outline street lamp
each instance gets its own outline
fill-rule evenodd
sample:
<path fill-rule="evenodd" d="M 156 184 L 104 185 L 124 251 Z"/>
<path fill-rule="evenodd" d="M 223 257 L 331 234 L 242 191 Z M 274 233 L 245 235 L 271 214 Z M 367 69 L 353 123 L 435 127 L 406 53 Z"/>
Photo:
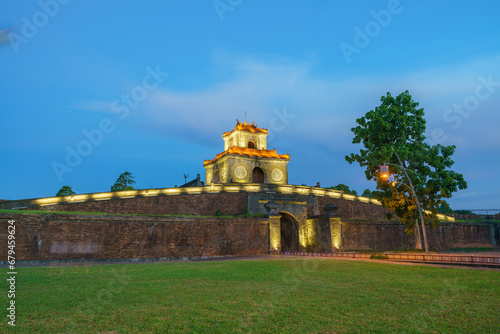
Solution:
<path fill-rule="evenodd" d="M 392 181 L 392 185 L 395 186 L 396 182 L 402 184 L 410 189 L 412 194 L 415 199 L 419 213 L 420 219 L 421 221 L 424 240 L 425 252 L 427 254 L 429 253 L 427 240 L 426 233 L 425 225 L 420 204 L 410 178 L 409 177 L 406 169 L 400 159 L 396 151 L 394 151 L 398 160 L 401 165 L 386 163 L 380 167 L 380 176 L 384 179 L 389 179 L 389 165 L 393 165 L 398 167 L 402 169 L 409 183 L 409 185 L 400 182 Z M 419 232 L 418 222 L 417 224 L 417 231 Z M 419 237 L 420 239 L 420 234 Z"/>

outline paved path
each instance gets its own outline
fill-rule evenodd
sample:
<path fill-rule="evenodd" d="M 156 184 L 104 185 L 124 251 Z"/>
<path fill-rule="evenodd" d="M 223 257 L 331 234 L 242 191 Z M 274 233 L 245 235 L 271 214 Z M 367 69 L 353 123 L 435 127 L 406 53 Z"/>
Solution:
<path fill-rule="evenodd" d="M 294 260 L 306 260 L 312 258 L 328 260 L 358 261 L 399 265 L 408 265 L 431 266 L 445 268 L 456 268 L 478 270 L 491 270 L 500 271 L 500 268 L 454 264 L 441 264 L 422 262 L 415 262 L 365 258 L 312 256 L 282 255 L 252 255 L 248 256 L 229 256 L 209 257 L 189 258 L 167 259 L 141 259 L 119 260 L 94 261 L 86 260 L 75 262 L 36 263 L 18 263 L 17 267 L 48 267 L 71 266 L 106 265 L 127 264 L 150 263 L 156 263 L 169 262 L 173 263 L 188 262 L 230 261 L 239 261 L 244 260 L 249 261 L 272 260 L 281 260 L 285 259 Z M 479 254 L 484 254 L 487 256 L 500 256 L 500 252 L 489 252 L 487 253 L 476 253 Z M 471 253 L 450 253 L 450 255 L 466 255 Z"/>

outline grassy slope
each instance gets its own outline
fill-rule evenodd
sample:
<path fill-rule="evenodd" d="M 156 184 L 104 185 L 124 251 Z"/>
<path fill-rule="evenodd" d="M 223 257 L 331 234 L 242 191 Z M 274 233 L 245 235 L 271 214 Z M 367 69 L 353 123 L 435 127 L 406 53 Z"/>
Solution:
<path fill-rule="evenodd" d="M 252 332 L 259 333 L 303 333 L 400 332 L 500 333 L 500 315 L 498 311 L 500 272 L 398 265 L 321 259 L 288 259 L 266 261 L 246 261 L 169 263 L 39 268 L 22 268 L 18 270 L 17 293 L 17 326 L 13 332 L 74 333 L 92 332 L 133 333 L 191 332 L 200 333 Z M 6 280 L 0 280 L 0 291 L 7 291 Z M 6 330 L 5 318 L 0 326 L 0 331 Z M 6 306 L 6 293 L 2 303 Z"/>

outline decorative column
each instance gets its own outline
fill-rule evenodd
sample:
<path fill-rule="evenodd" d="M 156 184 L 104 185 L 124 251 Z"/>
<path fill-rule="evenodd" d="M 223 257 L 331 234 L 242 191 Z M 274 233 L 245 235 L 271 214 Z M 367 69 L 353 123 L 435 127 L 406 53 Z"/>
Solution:
<path fill-rule="evenodd" d="M 332 245 L 332 251 L 339 251 L 341 247 L 342 243 L 342 224 L 341 219 L 337 217 L 337 212 L 338 206 L 332 204 L 328 204 L 324 207 L 325 213 L 323 217 L 328 218 L 330 222 L 330 229 Z"/>
<path fill-rule="evenodd" d="M 268 201 L 264 206 L 267 211 L 267 215 L 269 218 L 269 231 L 270 243 L 269 248 L 270 252 L 281 252 L 281 226 L 280 219 L 281 221 L 281 216 L 278 212 L 279 205 L 273 201 Z"/>

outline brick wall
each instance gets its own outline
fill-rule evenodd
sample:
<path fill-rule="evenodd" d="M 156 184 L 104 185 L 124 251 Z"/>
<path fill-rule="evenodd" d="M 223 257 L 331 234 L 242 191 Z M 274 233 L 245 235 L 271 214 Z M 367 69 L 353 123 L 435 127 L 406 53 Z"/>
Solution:
<path fill-rule="evenodd" d="M 386 250 L 409 249 L 415 249 L 416 243 L 416 238 L 414 234 L 408 235 L 405 231 L 405 225 L 398 222 L 346 222 L 344 221 L 342 225 L 342 250 L 353 250 L 358 249 L 382 251 Z M 479 223 L 471 224 L 447 223 L 441 223 L 434 228 L 426 226 L 429 250 L 447 250 L 455 248 L 470 247 L 491 247 L 491 228 L 489 224 L 483 224 Z"/>
<path fill-rule="evenodd" d="M 7 260 L 7 219 L 14 219 L 16 228 L 16 260 L 97 259 L 183 257 L 266 254 L 268 250 L 268 224 L 266 219 L 258 218 L 173 218 L 76 215 L 20 214 L 12 215 L 0 214 L 0 250 L 3 261 Z"/>
<path fill-rule="evenodd" d="M 318 204 L 320 212 L 319 214 L 322 215 L 325 213 L 324 209 L 325 205 L 329 204 L 333 204 L 338 206 L 337 215 L 339 218 L 346 219 L 366 219 L 372 221 L 381 220 L 386 219 L 386 213 L 390 213 L 391 211 L 384 208 L 382 206 L 369 203 L 365 203 L 357 201 L 352 201 L 343 199 L 339 199 L 328 197 L 317 197 Z M 308 215 L 314 215 L 311 211 Z"/>
<path fill-rule="evenodd" d="M 97 201 L 56 205 L 41 207 L 40 210 L 60 211 L 83 212 L 101 212 L 125 214 L 123 213 L 160 215 L 165 214 L 182 214 L 214 216 L 219 208 L 222 215 L 232 215 L 244 213 L 247 203 L 247 193 L 214 193 L 212 194 L 188 194 L 140 198 L 119 199 L 115 199 L 104 201 Z"/>

